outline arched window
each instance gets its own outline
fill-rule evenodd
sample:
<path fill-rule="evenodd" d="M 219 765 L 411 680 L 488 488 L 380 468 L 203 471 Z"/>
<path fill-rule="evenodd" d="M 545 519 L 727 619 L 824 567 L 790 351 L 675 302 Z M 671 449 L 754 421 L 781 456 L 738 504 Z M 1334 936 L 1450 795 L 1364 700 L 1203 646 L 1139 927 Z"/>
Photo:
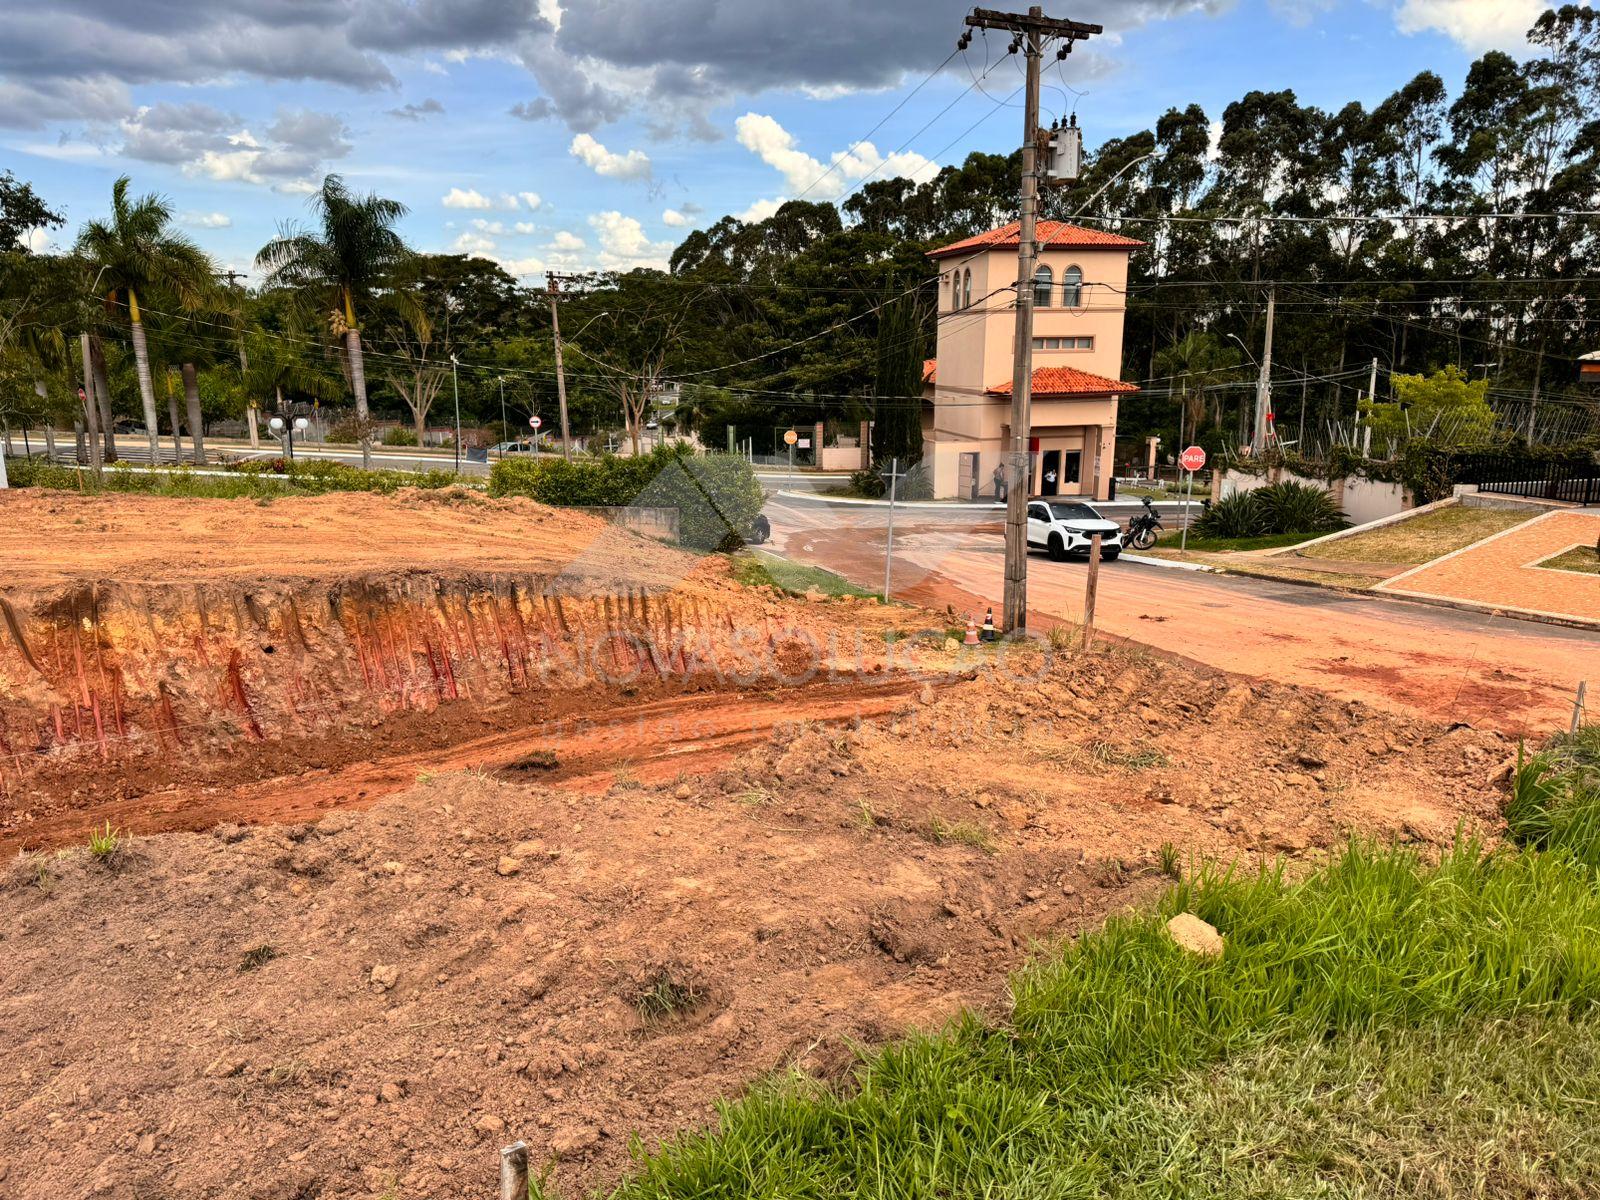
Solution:
<path fill-rule="evenodd" d="M 1082 272 L 1078 267 L 1074 266 L 1065 269 L 1062 278 L 1062 307 L 1073 308 L 1080 307 L 1082 302 Z"/>
<path fill-rule="evenodd" d="M 961 307 L 965 308 L 970 306 L 972 302 L 972 292 L 971 273 L 970 269 L 966 269 L 963 273 L 962 300 Z"/>
<path fill-rule="evenodd" d="M 1051 306 L 1053 287 L 1053 273 L 1048 265 L 1040 264 L 1036 271 L 1034 278 L 1034 306 L 1040 308 L 1047 308 Z"/>

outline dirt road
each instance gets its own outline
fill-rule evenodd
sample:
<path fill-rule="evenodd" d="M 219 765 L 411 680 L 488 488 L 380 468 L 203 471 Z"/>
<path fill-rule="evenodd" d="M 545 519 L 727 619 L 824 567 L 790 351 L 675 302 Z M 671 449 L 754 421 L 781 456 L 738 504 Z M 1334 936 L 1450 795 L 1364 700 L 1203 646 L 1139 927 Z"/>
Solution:
<path fill-rule="evenodd" d="M 1098 628 L 1229 671 L 1303 684 L 1445 722 L 1464 722 L 1513 734 L 1548 730 L 1567 721 L 1578 681 L 1600 679 L 1600 638 L 1585 631 L 1259 580 L 1118 562 L 1101 572 L 1097 617 Z M 926 511 L 898 514 L 895 535 L 896 596 L 928 606 L 953 605 L 959 613 L 1000 606 L 1003 587 L 1002 548 L 990 516 Z M 883 508 L 785 500 L 769 505 L 775 551 L 837 571 L 866 586 L 881 587 L 886 513 Z M 1030 625 L 1044 626 L 1082 618 L 1085 565 L 1053 562 L 1040 553 L 1029 560 Z"/>

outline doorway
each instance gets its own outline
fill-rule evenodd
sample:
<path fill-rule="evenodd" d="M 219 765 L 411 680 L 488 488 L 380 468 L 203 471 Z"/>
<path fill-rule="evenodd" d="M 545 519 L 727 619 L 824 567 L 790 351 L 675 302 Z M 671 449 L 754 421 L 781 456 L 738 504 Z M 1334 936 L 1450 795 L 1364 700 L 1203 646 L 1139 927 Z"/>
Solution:
<path fill-rule="evenodd" d="M 1052 496 L 1059 494 L 1061 474 L 1061 450 L 1044 450 L 1042 458 L 1041 481 L 1041 495 Z"/>

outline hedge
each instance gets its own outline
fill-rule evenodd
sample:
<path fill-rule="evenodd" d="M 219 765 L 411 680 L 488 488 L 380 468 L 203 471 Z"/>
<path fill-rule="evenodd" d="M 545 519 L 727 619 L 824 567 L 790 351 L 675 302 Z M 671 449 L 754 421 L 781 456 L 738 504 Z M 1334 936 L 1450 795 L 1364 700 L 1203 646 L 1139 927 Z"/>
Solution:
<path fill-rule="evenodd" d="M 33 459 L 7 459 L 9 482 L 15 488 L 33 487 L 94 493 L 100 491 L 214 498 L 262 498 L 353 491 L 391 494 L 403 488 L 440 489 L 463 484 L 452 471 L 415 472 L 364 469 L 326 460 L 307 460 L 290 464 L 281 459 L 250 461 L 222 468 L 220 473 L 202 474 L 183 466 L 161 471 L 140 470 L 121 463 L 107 466 L 98 485 L 89 471 Z"/>
<path fill-rule="evenodd" d="M 696 456 L 686 447 L 664 447 L 635 458 L 608 456 L 580 460 L 505 458 L 493 465 L 488 488 L 491 496 L 525 496 L 551 506 L 666 507 L 679 509 L 680 540 L 684 545 L 701 550 L 733 549 L 740 545 L 761 509 L 765 497 L 750 465 L 742 457 L 719 454 Z"/>

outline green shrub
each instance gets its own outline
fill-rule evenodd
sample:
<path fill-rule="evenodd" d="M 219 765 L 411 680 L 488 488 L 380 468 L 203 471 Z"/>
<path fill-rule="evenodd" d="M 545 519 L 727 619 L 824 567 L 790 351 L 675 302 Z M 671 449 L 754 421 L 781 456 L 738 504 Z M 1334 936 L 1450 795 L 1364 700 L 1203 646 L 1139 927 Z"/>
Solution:
<path fill-rule="evenodd" d="M 225 475 L 199 474 L 186 467 L 152 472 L 121 463 L 106 468 L 98 486 L 89 471 L 43 463 L 7 460 L 12 485 L 89 492 L 103 491 L 158 495 L 218 498 L 267 498 L 301 494 L 358 491 L 391 494 L 403 488 L 442 489 L 462 483 L 452 471 L 442 469 L 423 472 L 369 470 L 329 460 L 307 459 L 290 464 L 284 459 L 254 460 L 230 465 Z"/>
<path fill-rule="evenodd" d="M 330 425 L 324 440 L 330 444 L 350 445 L 357 444 L 359 440 L 359 425 L 353 417 L 341 420 Z"/>
<path fill-rule="evenodd" d="M 511 457 L 497 462 L 491 470 L 489 490 L 492 496 L 522 495 L 552 506 L 625 507 L 629 506 L 678 508 L 681 543 L 692 548 L 707 550 L 736 548 L 760 511 L 764 497 L 750 465 L 740 457 L 714 453 L 699 458 L 681 447 L 665 447 L 635 458 L 605 456 L 585 461 L 545 460 Z"/>
<path fill-rule="evenodd" d="M 1600 741 L 1600 726 L 1590 726 L 1573 735 L 1562 735 L 1543 753 L 1527 756 L 1520 749 L 1504 814 L 1509 834 L 1518 844 L 1536 849 L 1565 853 L 1591 870 L 1600 871 L 1600 776 L 1595 769 L 1594 752 Z"/>
<path fill-rule="evenodd" d="M 850 475 L 849 490 L 859 496 L 867 498 L 878 498 L 886 495 L 886 487 L 883 477 L 875 470 L 857 470 Z"/>
<path fill-rule="evenodd" d="M 1194 525 L 1192 532 L 1200 538 L 1235 539 L 1291 534 L 1307 534 L 1329 532 L 1346 527 L 1348 523 L 1329 492 L 1315 486 L 1293 482 L 1281 482 L 1245 492 L 1237 492 L 1210 505 Z"/>
<path fill-rule="evenodd" d="M 1237 492 L 1211 504 L 1195 522 L 1192 531 L 1196 535 L 1203 538 L 1233 539 L 1261 536 L 1266 533 L 1264 516 L 1253 500 L 1253 492 Z"/>
<path fill-rule="evenodd" d="M 1315 486 L 1288 481 L 1261 487 L 1250 494 L 1264 515 L 1266 533 L 1275 534 L 1330 532 L 1347 527 L 1348 522 L 1329 491 Z"/>
<path fill-rule="evenodd" d="M 404 426 L 394 426 L 385 430 L 382 436 L 381 443 L 386 446 L 419 446 L 419 441 L 417 435 L 414 430 Z"/>

